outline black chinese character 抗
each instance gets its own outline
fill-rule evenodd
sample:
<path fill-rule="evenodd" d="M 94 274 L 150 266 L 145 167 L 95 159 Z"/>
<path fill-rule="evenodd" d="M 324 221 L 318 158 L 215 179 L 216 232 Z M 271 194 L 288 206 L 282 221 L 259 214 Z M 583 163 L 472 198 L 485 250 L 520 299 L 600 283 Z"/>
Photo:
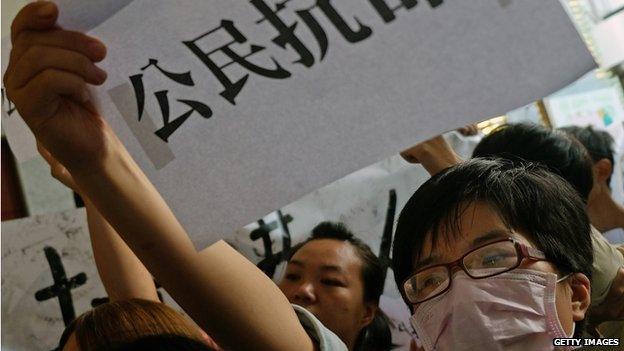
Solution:
<path fill-rule="evenodd" d="M 295 12 L 314 36 L 320 48 L 320 56 L 319 61 L 325 57 L 328 49 L 328 42 L 327 35 L 321 25 L 312 13 L 313 9 L 318 9 L 323 13 L 346 40 L 351 43 L 355 43 L 363 40 L 371 36 L 372 32 L 371 28 L 363 24 L 355 17 L 358 28 L 352 29 L 331 3 L 331 0 L 317 0 L 313 6 L 305 9 L 296 10 Z M 287 8 L 287 3 L 291 0 L 284 0 L 276 4 L 274 10 L 263 0 L 251 0 L 250 2 L 264 17 L 255 23 L 259 23 L 266 21 L 271 24 L 279 34 L 272 41 L 280 47 L 285 49 L 288 44 L 299 55 L 299 59 L 294 62 L 304 65 L 306 67 L 311 67 L 315 61 L 313 54 L 295 33 L 298 23 L 287 24 L 278 16 L 279 12 Z"/>
<path fill-rule="evenodd" d="M 407 10 L 414 8 L 418 4 L 418 0 L 399 0 L 400 4 L 394 7 L 390 7 L 387 3 L 387 0 L 368 0 L 371 4 L 379 14 L 386 23 L 393 21 L 396 17 L 395 12 L 399 9 L 404 8 Z M 444 0 L 427 0 L 433 9 L 434 8 L 442 4 Z"/>

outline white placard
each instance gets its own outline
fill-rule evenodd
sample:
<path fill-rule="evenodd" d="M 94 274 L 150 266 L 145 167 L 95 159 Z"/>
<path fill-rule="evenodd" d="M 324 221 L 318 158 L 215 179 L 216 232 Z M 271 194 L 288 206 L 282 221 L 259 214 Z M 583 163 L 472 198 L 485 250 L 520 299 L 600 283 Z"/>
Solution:
<path fill-rule="evenodd" d="M 90 32 L 107 43 L 109 55 L 102 65 L 110 73 L 106 85 L 98 90 L 102 112 L 201 247 L 242 225 L 340 177 L 378 161 L 422 139 L 460 125 L 498 115 L 552 93 L 593 68 L 594 63 L 558 1 L 358 0 L 308 0 L 272 1 L 186 0 L 181 2 L 134 0 Z"/>

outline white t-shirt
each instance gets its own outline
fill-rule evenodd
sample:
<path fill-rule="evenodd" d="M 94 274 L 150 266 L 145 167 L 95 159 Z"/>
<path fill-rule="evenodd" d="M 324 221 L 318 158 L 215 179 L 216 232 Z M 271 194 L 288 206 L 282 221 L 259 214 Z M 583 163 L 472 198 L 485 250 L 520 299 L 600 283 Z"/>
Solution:
<path fill-rule="evenodd" d="M 319 351 L 347 351 L 348 349 L 338 336 L 337 336 L 320 322 L 311 312 L 300 306 L 292 304 L 293 307 L 298 317 L 300 322 L 308 334 L 319 346 Z"/>

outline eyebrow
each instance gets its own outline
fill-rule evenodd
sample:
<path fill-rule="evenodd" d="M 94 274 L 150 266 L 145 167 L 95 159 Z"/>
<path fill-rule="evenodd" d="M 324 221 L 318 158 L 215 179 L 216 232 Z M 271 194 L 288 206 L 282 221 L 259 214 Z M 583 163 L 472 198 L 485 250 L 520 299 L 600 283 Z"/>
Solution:
<path fill-rule="evenodd" d="M 340 273 L 345 273 L 344 269 L 338 266 L 334 265 L 321 265 L 320 270 L 323 271 L 328 271 Z M 297 260 L 292 260 L 287 263 L 297 266 L 301 267 L 305 267 L 305 263 L 301 261 Z"/>
<path fill-rule="evenodd" d="M 506 230 L 496 229 L 488 232 L 484 234 L 473 240 L 470 247 L 471 249 L 482 244 L 498 239 L 509 238 L 514 234 Z"/>
<path fill-rule="evenodd" d="M 426 266 L 433 265 L 431 264 L 436 263 L 440 261 L 440 257 L 437 255 L 432 255 L 414 265 L 413 270 L 415 272 Z"/>
<path fill-rule="evenodd" d="M 500 239 L 512 237 L 512 233 L 508 231 L 500 229 L 496 229 L 489 231 L 473 240 L 468 250 L 471 250 L 476 247 L 496 239 Z M 415 272 L 427 266 L 439 263 L 441 259 L 439 255 L 434 254 L 419 262 L 414 265 L 413 270 Z"/>

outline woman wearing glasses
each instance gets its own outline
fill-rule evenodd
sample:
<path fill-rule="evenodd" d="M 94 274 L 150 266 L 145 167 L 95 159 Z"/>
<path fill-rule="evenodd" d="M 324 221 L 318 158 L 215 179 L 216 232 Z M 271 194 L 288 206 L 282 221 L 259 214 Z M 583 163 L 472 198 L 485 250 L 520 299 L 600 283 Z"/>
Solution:
<path fill-rule="evenodd" d="M 592 255 L 589 223 L 581 200 L 574 190 L 558 176 L 533 166 L 514 166 L 504 161 L 474 159 L 440 172 L 420 187 L 408 202 L 400 216 L 395 237 L 393 257 L 395 279 L 412 313 L 411 321 L 424 350 L 553 350 L 553 339 L 581 335 L 586 310 L 590 302 L 590 286 Z"/>

